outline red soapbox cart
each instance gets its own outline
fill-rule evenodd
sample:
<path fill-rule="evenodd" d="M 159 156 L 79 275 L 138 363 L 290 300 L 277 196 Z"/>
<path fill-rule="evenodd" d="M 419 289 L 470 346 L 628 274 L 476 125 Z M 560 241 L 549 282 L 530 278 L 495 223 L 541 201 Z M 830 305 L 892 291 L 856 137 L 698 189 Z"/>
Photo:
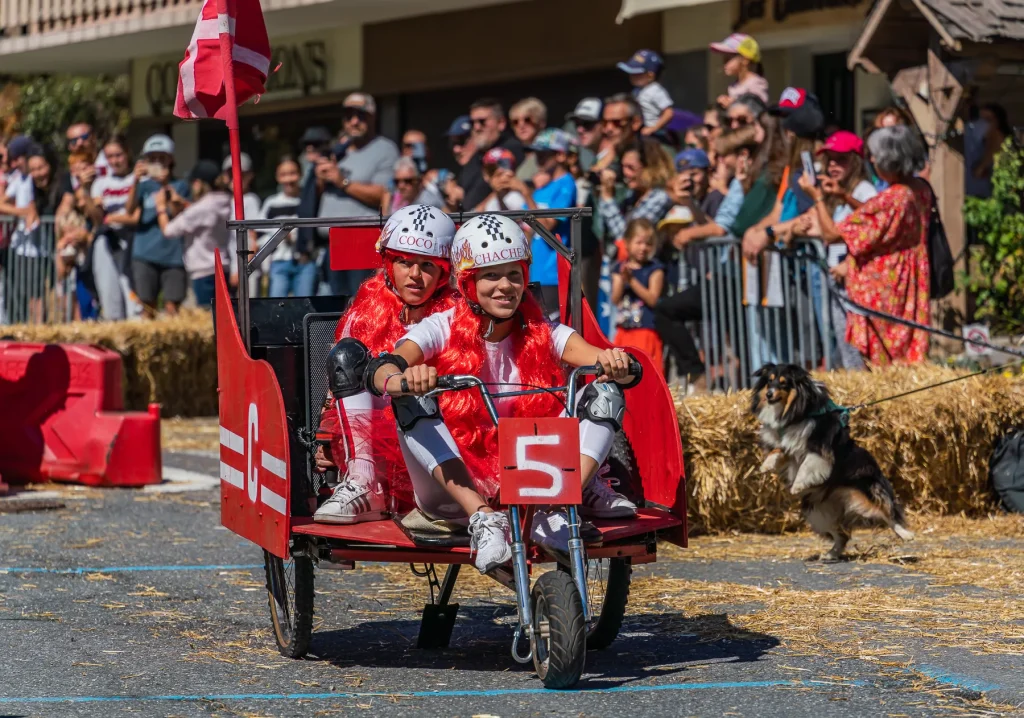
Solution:
<path fill-rule="evenodd" d="M 406 563 L 429 582 L 431 601 L 423 610 L 418 647 L 447 648 L 459 606 L 451 601 L 461 566 L 471 562 L 468 536 L 417 534 L 393 519 L 347 525 L 313 523 L 312 514 L 330 492 L 325 474 L 315 471 L 316 429 L 328 389 L 326 362 L 347 297 L 249 299 L 245 275 L 240 279 L 237 305 L 232 301 L 222 272 L 218 271 L 215 321 L 218 351 L 222 525 L 263 548 L 271 619 L 280 653 L 297 658 L 306 654 L 311 641 L 315 570 L 349 570 L 362 561 Z M 504 394 L 492 392 L 475 377 L 441 377 L 441 390 L 481 391 L 491 419 L 498 424 L 501 452 L 500 501 L 508 510 L 513 533 L 513 560 L 488 574 L 515 594 L 519 616 L 512 643 L 512 658 L 521 663 L 532 663 L 547 688 L 575 686 L 584 669 L 586 649 L 603 649 L 616 637 L 625 613 L 633 565 L 656 561 L 658 538 L 686 547 L 686 509 L 681 442 L 674 407 L 667 386 L 643 352 L 631 350 L 643 370 L 644 380 L 627 392 L 627 415 L 609 461 L 609 470 L 640 509 L 634 519 L 594 520 L 601 540 L 581 540 L 576 506 L 581 502 L 576 418 L 497 419 L 491 399 Z M 589 209 L 500 213 L 530 226 L 559 254 L 561 318 L 596 346 L 610 346 L 583 300 L 579 265 L 581 228 Z M 384 217 L 349 219 L 284 219 L 229 222 L 244 249 L 248 230 L 276 230 L 272 238 L 253 256 L 240 249 L 238 265 L 251 274 L 294 228 L 329 226 L 333 269 L 368 269 L 381 265 L 374 248 Z M 528 543 L 529 523 L 535 504 L 565 506 L 571 527 L 570 553 L 557 561 Z M 568 248 L 536 220 L 569 216 L 570 242 Z M 565 386 L 550 388 L 567 395 L 567 407 L 591 368 L 573 370 Z M 530 568 L 541 563 L 557 563 L 557 567 L 531 583 Z M 448 566 L 439 582 L 434 565 Z M 475 215 L 468 213 L 451 217 L 458 223 Z"/>

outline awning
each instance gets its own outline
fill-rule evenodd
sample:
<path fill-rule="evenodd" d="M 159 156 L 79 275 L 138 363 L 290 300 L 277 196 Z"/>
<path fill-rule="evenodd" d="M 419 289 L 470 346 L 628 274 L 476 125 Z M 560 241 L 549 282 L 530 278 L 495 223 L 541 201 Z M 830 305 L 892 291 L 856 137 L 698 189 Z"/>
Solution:
<path fill-rule="evenodd" d="M 619 24 L 637 15 L 663 11 L 674 8 L 692 6 L 722 1 L 724 0 L 622 0 L 622 5 L 616 20 Z"/>

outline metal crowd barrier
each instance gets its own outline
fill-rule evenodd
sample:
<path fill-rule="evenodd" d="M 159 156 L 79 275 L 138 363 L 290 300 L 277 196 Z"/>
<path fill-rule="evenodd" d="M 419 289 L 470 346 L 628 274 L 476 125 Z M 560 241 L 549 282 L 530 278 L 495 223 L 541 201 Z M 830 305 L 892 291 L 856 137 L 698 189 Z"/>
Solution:
<path fill-rule="evenodd" d="M 74 318 L 76 284 L 73 271 L 63 280 L 58 279 L 55 224 L 53 217 L 42 217 L 34 228 L 28 229 L 17 217 L 2 217 L 0 221 L 0 325 L 52 323 L 68 322 Z"/>
<path fill-rule="evenodd" d="M 700 289 L 702 320 L 690 329 L 703 355 L 708 389 L 729 391 L 750 388 L 753 373 L 765 363 L 797 363 L 810 370 L 822 369 L 829 370 L 842 363 L 832 319 L 838 301 L 832 296 L 819 266 L 804 258 L 765 252 L 761 266 L 750 266 L 741 255 L 741 240 L 733 238 L 716 238 L 694 243 L 688 247 L 681 271 L 687 272 Z M 824 256 L 823 244 L 814 240 L 802 240 L 819 256 Z"/>

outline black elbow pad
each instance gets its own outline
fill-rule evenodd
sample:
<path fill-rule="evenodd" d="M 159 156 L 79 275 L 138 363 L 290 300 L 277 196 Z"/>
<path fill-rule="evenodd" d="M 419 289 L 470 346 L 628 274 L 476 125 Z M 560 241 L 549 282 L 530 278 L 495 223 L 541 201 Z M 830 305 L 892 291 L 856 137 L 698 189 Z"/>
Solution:
<path fill-rule="evenodd" d="M 374 384 L 374 376 L 381 367 L 390 364 L 397 366 L 403 373 L 409 366 L 405 358 L 399 355 L 388 353 L 383 353 L 378 356 L 369 360 L 365 368 L 365 372 L 363 379 L 365 388 L 374 395 L 379 397 L 383 396 L 383 392 L 378 391 Z"/>

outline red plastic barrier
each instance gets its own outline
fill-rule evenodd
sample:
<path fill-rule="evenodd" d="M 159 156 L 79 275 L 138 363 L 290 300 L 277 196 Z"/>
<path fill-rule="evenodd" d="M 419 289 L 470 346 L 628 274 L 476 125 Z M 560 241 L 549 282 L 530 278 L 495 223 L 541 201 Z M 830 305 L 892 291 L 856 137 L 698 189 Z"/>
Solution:
<path fill-rule="evenodd" d="M 76 482 L 93 486 L 136 486 L 158 483 L 162 480 L 159 405 L 151 404 L 147 412 L 124 412 L 121 382 L 122 366 L 119 354 L 94 346 L 0 342 L 0 473 L 10 484 L 49 480 Z"/>

